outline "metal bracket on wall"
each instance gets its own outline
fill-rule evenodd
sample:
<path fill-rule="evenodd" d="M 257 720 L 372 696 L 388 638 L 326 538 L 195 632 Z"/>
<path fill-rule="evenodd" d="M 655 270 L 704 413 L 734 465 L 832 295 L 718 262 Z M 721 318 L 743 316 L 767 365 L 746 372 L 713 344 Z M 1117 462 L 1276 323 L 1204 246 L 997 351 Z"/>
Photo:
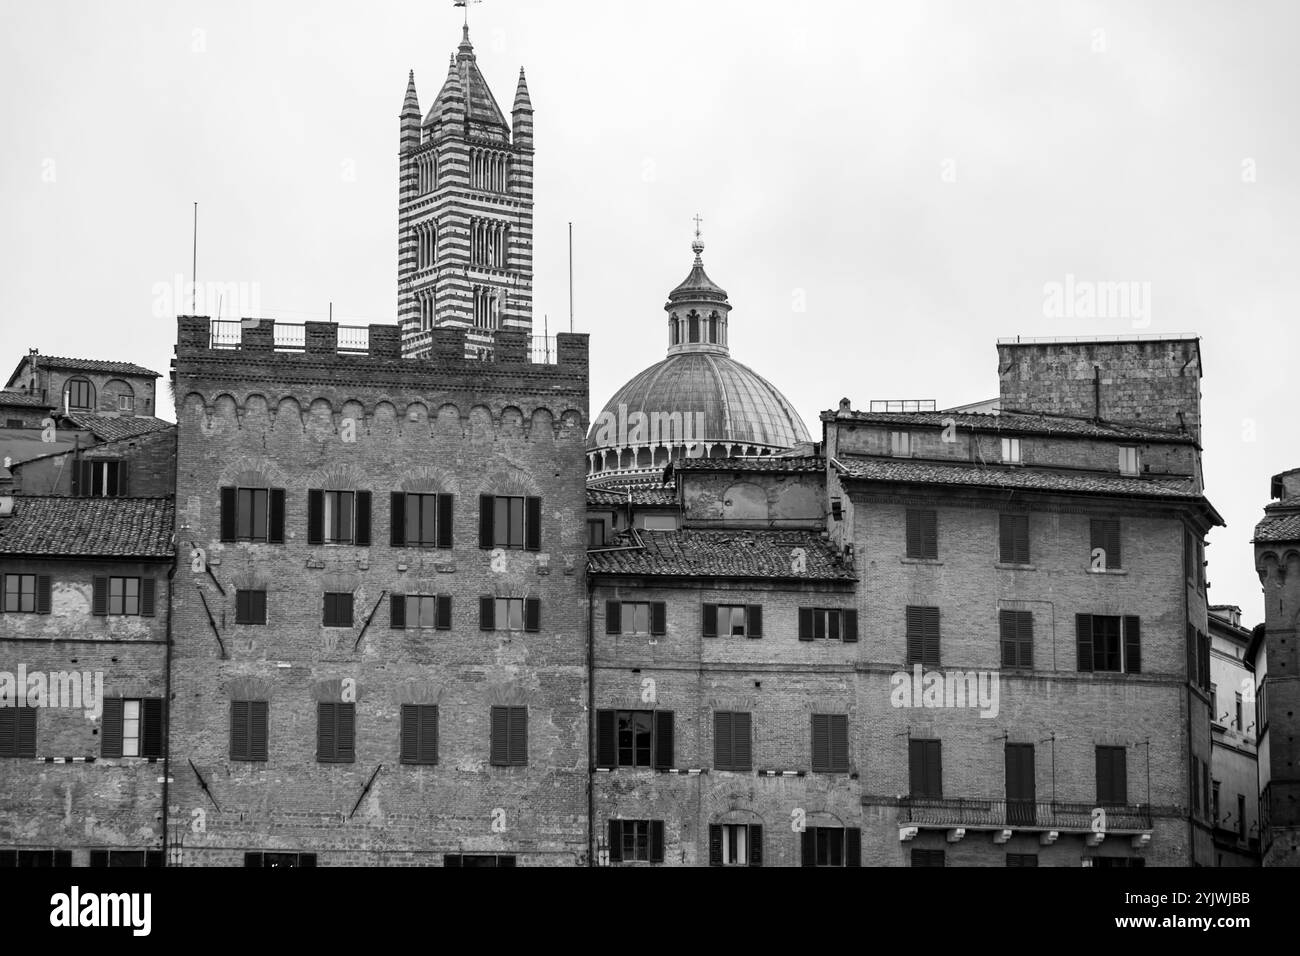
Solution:
<path fill-rule="evenodd" d="M 208 604 L 206 600 L 206 596 L 201 588 L 195 585 L 201 599 L 211 627 L 214 634 L 218 642 L 222 659 L 229 659 L 217 625 Z"/>
<path fill-rule="evenodd" d="M 220 808 L 210 790 L 206 781 L 193 762 L 194 761 L 186 759 L 195 774 L 200 784 L 201 788 L 211 801 L 216 809 L 220 812 Z"/>
<path fill-rule="evenodd" d="M 372 621 L 374 616 L 387 593 L 386 588 L 381 594 L 375 605 L 366 620 L 354 644 L 353 650 L 355 651 L 359 645 L 360 641 L 366 632 Z"/>
<path fill-rule="evenodd" d="M 381 764 L 377 766 L 365 785 L 361 793 L 348 816 L 348 819 L 351 819 L 360 805 L 364 798 L 371 788 L 372 784 L 383 765 Z"/>

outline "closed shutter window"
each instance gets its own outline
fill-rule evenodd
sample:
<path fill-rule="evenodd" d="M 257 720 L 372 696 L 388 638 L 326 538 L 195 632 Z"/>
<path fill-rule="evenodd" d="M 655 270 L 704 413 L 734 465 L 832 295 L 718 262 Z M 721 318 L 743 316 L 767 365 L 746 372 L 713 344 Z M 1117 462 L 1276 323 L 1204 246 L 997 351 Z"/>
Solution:
<path fill-rule="evenodd" d="M 1000 609 L 999 614 L 1002 667 L 1019 668 L 1031 668 L 1033 664 L 1033 615 L 1031 611 Z"/>
<path fill-rule="evenodd" d="M 28 707 L 0 706 L 0 757 L 23 758 L 32 758 L 36 756 L 36 734 L 37 708 Z"/>
<path fill-rule="evenodd" d="M 942 799 L 942 760 L 941 741 L 933 739 L 914 739 L 909 740 L 909 763 L 911 788 L 910 795 L 915 798 Z"/>
<path fill-rule="evenodd" d="M 1005 564 L 1020 564 L 1025 565 L 1030 563 L 1029 538 L 1029 517 L 1025 515 L 1001 514 L 1000 518 L 999 537 L 999 562 Z"/>
<path fill-rule="evenodd" d="M 909 559 L 930 560 L 937 560 L 937 512 L 932 510 L 919 510 L 909 509 L 906 513 L 906 555 Z"/>
<path fill-rule="evenodd" d="M 325 763 L 351 763 L 355 761 L 355 703 L 333 702 L 318 702 L 318 734 L 317 761 Z"/>
<path fill-rule="evenodd" d="M 490 763 L 495 766 L 527 766 L 527 708 L 518 706 L 492 706 L 490 714 Z"/>
<path fill-rule="evenodd" d="M 714 728 L 715 768 L 719 770 L 747 771 L 752 769 L 751 726 L 751 714 L 747 712 L 735 712 L 717 711 L 714 715 Z"/>
<path fill-rule="evenodd" d="M 1123 568 L 1120 538 L 1120 523 L 1118 519 L 1092 519 L 1090 523 L 1092 560 L 1092 566 L 1101 569 L 1119 569 Z"/>
<path fill-rule="evenodd" d="M 938 665 L 940 661 L 940 608 L 934 607 L 908 606 L 906 610 L 907 632 L 906 636 L 907 656 L 907 664 L 918 663 L 928 665 Z"/>
<path fill-rule="evenodd" d="M 268 759 L 268 701 L 241 701 L 231 701 L 231 759 L 243 761 L 264 761 Z"/>
<path fill-rule="evenodd" d="M 436 705 L 427 705 L 406 704 L 401 706 L 401 719 L 400 740 L 401 762 L 405 764 L 436 764 L 438 760 L 438 709 Z"/>
<path fill-rule="evenodd" d="M 849 768 L 847 721 L 847 715 L 812 714 L 812 769 L 816 772 L 848 772 Z"/>

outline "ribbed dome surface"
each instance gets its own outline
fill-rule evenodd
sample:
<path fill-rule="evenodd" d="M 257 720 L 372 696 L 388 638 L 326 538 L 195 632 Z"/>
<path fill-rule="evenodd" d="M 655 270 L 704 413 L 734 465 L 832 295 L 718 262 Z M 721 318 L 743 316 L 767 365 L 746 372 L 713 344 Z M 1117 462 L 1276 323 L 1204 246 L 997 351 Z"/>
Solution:
<path fill-rule="evenodd" d="M 637 374 L 612 397 L 588 434 L 588 449 L 593 450 L 604 446 L 600 442 L 602 420 L 620 422 L 635 412 L 667 414 L 678 413 L 694 425 L 702 412 L 704 435 L 692 435 L 692 439 L 708 443 L 725 442 L 787 448 L 809 439 L 807 429 L 792 405 L 773 385 L 746 366 L 720 354 L 704 352 L 677 353 Z M 620 406 L 626 406 L 626 411 L 620 414 Z"/>

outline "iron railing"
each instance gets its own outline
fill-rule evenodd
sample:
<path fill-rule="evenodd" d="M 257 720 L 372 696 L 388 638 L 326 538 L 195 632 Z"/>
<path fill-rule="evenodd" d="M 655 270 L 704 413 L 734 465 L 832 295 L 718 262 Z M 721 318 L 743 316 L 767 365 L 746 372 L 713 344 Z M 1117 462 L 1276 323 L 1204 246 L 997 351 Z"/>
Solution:
<path fill-rule="evenodd" d="M 995 829 L 1034 829 L 1091 831 L 1102 825 L 1107 832 L 1142 831 L 1151 829 L 1151 812 L 1147 805 L 1106 805 L 1032 801 L 922 798 L 904 797 L 899 800 L 899 824 L 938 827 L 977 827 Z M 1099 809 L 1104 812 L 1104 821 L 1095 812 Z"/>
<path fill-rule="evenodd" d="M 870 400 L 870 412 L 931 412 L 936 411 L 936 399 L 912 399 L 910 400 Z"/>

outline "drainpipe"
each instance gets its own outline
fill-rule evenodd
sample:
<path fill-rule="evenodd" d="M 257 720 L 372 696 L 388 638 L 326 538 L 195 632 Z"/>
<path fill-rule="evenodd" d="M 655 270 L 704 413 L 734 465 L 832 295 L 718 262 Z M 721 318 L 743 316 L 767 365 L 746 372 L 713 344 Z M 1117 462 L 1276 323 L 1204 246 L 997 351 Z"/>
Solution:
<path fill-rule="evenodd" d="M 587 577 L 588 603 L 587 630 L 587 669 L 588 753 L 587 809 L 588 843 L 587 864 L 589 868 L 596 866 L 595 857 L 596 853 L 594 832 L 595 820 L 594 806 L 595 746 L 594 675 L 594 584 L 590 573 Z"/>
<path fill-rule="evenodd" d="M 162 816 L 162 843 L 163 867 L 167 866 L 169 847 L 168 836 L 169 814 L 168 815 L 171 741 L 170 736 L 170 717 L 173 614 L 174 610 L 173 593 L 173 581 L 176 570 L 175 557 L 167 575 L 168 587 L 168 602 L 165 657 L 165 684 L 163 714 L 164 725 L 163 730 L 164 750 L 163 761 Z"/>

